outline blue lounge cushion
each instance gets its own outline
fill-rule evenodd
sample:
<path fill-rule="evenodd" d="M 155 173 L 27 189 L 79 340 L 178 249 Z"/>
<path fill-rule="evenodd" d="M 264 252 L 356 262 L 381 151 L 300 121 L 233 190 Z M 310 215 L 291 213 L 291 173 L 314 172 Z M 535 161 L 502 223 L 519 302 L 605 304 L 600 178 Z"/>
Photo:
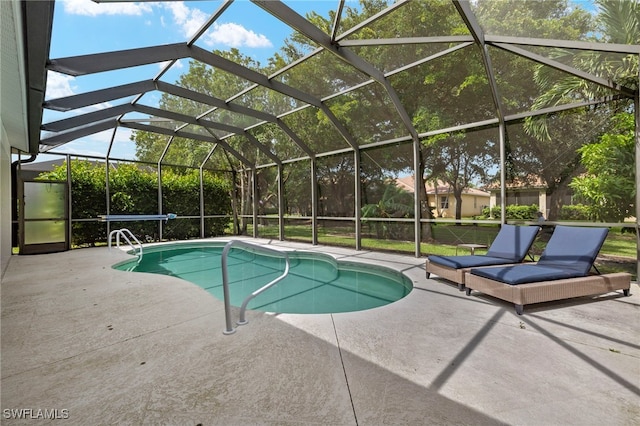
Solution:
<path fill-rule="evenodd" d="M 526 264 L 492 268 L 485 268 L 471 269 L 470 273 L 479 276 L 512 285 L 587 276 L 608 233 L 608 228 L 567 227 L 559 225 L 555 229 L 546 247 L 537 264 L 531 266 Z"/>
<path fill-rule="evenodd" d="M 467 268 L 496 265 L 510 263 L 512 262 L 502 257 L 495 257 L 483 255 L 445 256 L 431 255 L 428 257 L 430 262 L 443 266 L 455 269 Z"/>
<path fill-rule="evenodd" d="M 504 224 L 487 251 L 486 255 L 441 256 L 435 255 L 428 256 L 430 262 L 443 266 L 455 269 L 516 263 L 522 262 L 530 248 L 537 234 L 538 230 L 538 226 L 521 226 Z"/>
<path fill-rule="evenodd" d="M 538 226 L 522 226 L 503 224 L 498 234 L 490 246 L 486 254 L 486 256 L 503 258 L 508 260 L 513 263 L 518 263 L 523 261 L 531 246 L 539 230 Z"/>
<path fill-rule="evenodd" d="M 520 264 L 522 265 L 517 265 L 487 268 L 470 269 L 472 274 L 493 280 L 513 285 L 523 284 L 543 281 L 565 279 L 583 276 L 576 271 L 571 269 L 562 269 L 537 265 Z"/>
<path fill-rule="evenodd" d="M 576 271 L 582 276 L 587 275 L 593 264 L 605 240 L 608 233 L 608 228 L 571 227 L 558 225 L 555 229 L 547 245 L 538 262 L 538 265 L 558 268 L 563 269 L 571 269 Z"/>

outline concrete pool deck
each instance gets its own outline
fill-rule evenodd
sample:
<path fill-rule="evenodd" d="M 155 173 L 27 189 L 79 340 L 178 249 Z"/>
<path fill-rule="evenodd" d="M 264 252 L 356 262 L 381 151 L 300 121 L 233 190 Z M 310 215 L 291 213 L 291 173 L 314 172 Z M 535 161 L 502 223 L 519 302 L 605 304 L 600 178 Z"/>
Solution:
<path fill-rule="evenodd" d="M 632 282 L 630 298 L 616 292 L 598 297 L 526 306 L 524 316 L 517 316 L 512 305 L 476 293 L 468 297 L 453 284 L 425 278 L 424 258 L 250 238 L 253 243 L 334 254 L 337 258 L 388 266 L 403 271 L 415 284 L 410 295 L 391 305 L 360 312 L 317 315 L 272 314 L 247 311 L 248 324 L 225 336 L 224 304 L 198 287 L 173 277 L 115 271 L 110 265 L 131 257 L 121 251 L 97 247 L 47 255 L 13 256 L 1 282 L 1 424 L 41 424 L 39 417 L 57 416 L 59 424 L 206 425 L 413 425 L 446 424 L 584 425 L 640 425 L 640 288 Z M 233 308 L 233 318 L 236 322 L 239 310 Z"/>

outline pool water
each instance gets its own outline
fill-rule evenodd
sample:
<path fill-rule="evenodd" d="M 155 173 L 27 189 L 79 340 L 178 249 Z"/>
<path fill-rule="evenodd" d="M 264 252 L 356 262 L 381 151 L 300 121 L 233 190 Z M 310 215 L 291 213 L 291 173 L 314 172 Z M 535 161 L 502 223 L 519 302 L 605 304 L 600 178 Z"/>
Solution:
<path fill-rule="evenodd" d="M 254 310 L 282 313 L 333 313 L 365 310 L 389 304 L 398 300 L 409 294 L 413 286 L 410 280 L 400 272 L 378 266 L 336 261 L 333 257 L 316 252 L 289 251 L 288 255 L 290 262 L 289 274 L 284 279 L 251 300 L 247 307 Z M 207 243 L 171 244 L 145 248 L 141 262 L 133 259 L 113 266 L 119 270 L 169 275 L 189 281 L 201 287 L 220 300 L 224 300 L 222 280 L 221 259 L 224 243 Z M 231 247 L 227 258 L 230 304 L 239 307 L 249 294 L 282 275 L 285 269 L 285 257 L 269 255 L 244 248 Z"/>

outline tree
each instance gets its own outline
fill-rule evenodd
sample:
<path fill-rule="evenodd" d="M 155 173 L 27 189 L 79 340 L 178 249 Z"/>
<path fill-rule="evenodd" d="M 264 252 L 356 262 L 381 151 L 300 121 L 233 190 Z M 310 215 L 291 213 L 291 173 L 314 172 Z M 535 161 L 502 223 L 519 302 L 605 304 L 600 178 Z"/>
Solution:
<path fill-rule="evenodd" d="M 378 182 L 377 189 L 383 193 L 376 204 L 365 204 L 362 208 L 362 218 L 391 218 L 410 217 L 413 213 L 412 198 L 412 194 L 396 186 L 394 181 L 389 181 L 385 182 Z M 376 232 L 377 239 L 404 239 L 401 230 L 402 228 L 393 223 L 374 221 L 372 225 Z"/>
<path fill-rule="evenodd" d="M 620 113 L 615 118 L 612 132 L 604 134 L 598 142 L 581 147 L 578 151 L 581 156 L 581 163 L 587 171 L 578 177 L 574 178 L 570 185 L 577 195 L 589 201 L 589 210 L 594 219 L 610 222 L 619 222 L 635 214 L 635 195 L 636 191 L 635 182 L 635 149 L 634 116 L 629 113 Z"/>
<path fill-rule="evenodd" d="M 550 138 L 544 139 L 524 130 L 520 123 L 509 123 L 506 130 L 506 164 L 507 182 L 542 185 L 547 188 L 549 219 L 556 219 L 568 184 L 575 174 L 578 163 L 575 151 L 587 137 L 594 137 L 590 124 L 585 126 L 586 118 L 578 114 L 557 115 L 549 127 Z M 587 11 L 565 0 L 535 1 L 498 0 L 478 2 L 476 12 L 486 33 L 502 35 L 573 40 L 586 40 L 589 34 L 595 30 L 595 23 Z M 545 70 L 548 81 L 554 82 L 565 77 L 563 73 L 541 66 L 530 60 L 505 51 L 491 49 L 490 53 L 505 114 L 514 114 L 541 108 L 535 102 L 544 92 L 536 80 L 536 71 Z M 544 50 L 529 48 L 540 55 Z"/>
<path fill-rule="evenodd" d="M 588 40 L 601 42 L 636 45 L 640 43 L 640 3 L 635 0 L 595 0 L 598 10 L 595 23 L 596 27 L 589 35 Z M 594 75 L 603 77 L 629 88 L 634 89 L 638 88 L 638 55 L 616 55 L 595 51 L 579 51 L 567 49 L 554 49 L 550 55 L 554 60 L 572 65 L 577 69 L 582 70 Z M 542 92 L 534 104 L 535 108 L 561 104 L 567 100 L 586 99 L 595 99 L 611 94 L 611 89 L 590 83 L 574 75 L 565 75 L 562 79 L 550 78 L 550 70 L 546 67 L 539 66 L 536 71 L 535 79 Z M 540 120 L 532 120 L 529 125 L 530 132 L 541 138 L 549 136 L 545 133 L 544 118 Z"/>
<path fill-rule="evenodd" d="M 317 162 L 318 184 L 320 188 L 320 214 L 337 214 L 349 216 L 362 207 L 353 205 L 355 183 L 372 184 L 413 164 L 413 150 L 404 150 L 400 156 L 390 145 L 381 156 L 384 167 L 356 168 L 351 148 L 407 136 L 408 130 L 396 109 L 404 109 L 419 133 L 495 118 L 496 106 L 493 101 L 489 81 L 478 46 L 471 45 L 402 70 L 404 66 L 442 52 L 458 43 L 413 43 L 406 45 L 353 45 L 347 48 L 377 70 L 385 73 L 398 70 L 386 77 L 395 93 L 389 93 L 386 86 L 379 83 L 330 52 L 324 51 L 272 78 L 323 100 L 330 112 L 260 86 L 232 101 L 276 114 L 315 153 L 337 152 L 333 155 L 320 157 Z M 534 1 L 481 0 L 471 3 L 486 33 L 585 40 L 595 29 L 589 13 L 566 0 Z M 497 128 L 488 134 L 483 131 L 453 133 L 422 140 L 419 162 L 420 200 L 426 200 L 425 179 L 443 179 L 453 187 L 460 209 L 462 192 L 477 181 L 487 179 L 491 158 L 497 164 Z M 451 1 L 438 0 L 403 3 L 391 13 L 349 34 L 348 40 L 387 39 L 444 35 L 469 35 L 469 30 Z M 575 168 L 575 146 L 541 141 L 516 129 L 509 133 L 511 168 L 522 176 L 546 166 L 545 179 L 551 189 L 565 185 Z M 535 62 L 491 48 L 501 100 L 509 113 L 528 111 L 542 90 L 533 79 Z M 223 99 L 249 86 L 247 81 L 194 61 L 179 84 Z M 265 68 L 236 52 L 215 52 L 267 76 L 316 49 L 316 44 L 295 31 Z M 283 160 L 307 155 L 276 124 L 254 127 L 249 132 Z M 385 0 L 362 0 L 357 8 L 346 5 L 341 21 L 343 28 L 352 28 L 389 6 Z M 161 103 L 168 110 L 201 114 L 209 107 L 166 94 Z M 259 176 L 260 200 L 275 200 L 273 172 L 264 172 Z M 240 135 L 225 139 L 253 162 L 262 155 Z M 307 211 L 308 199 L 303 192 L 292 191 L 285 196 L 288 211 Z M 312 12 L 307 17 L 312 24 L 330 34 L 335 11 L 326 18 Z M 306 162 L 294 162 L 285 169 L 283 181 L 305 172 Z M 140 155 L 153 152 L 167 139 L 146 141 L 140 135 Z M 223 109 L 211 113 L 223 115 L 234 125 L 245 128 L 252 123 Z M 186 162 L 200 148 L 193 146 L 181 160 Z M 561 121 L 556 132 L 566 134 L 569 122 Z M 566 152 L 568 146 L 572 155 L 559 161 L 558 151 Z M 432 217 L 425 202 L 421 217 Z M 391 102 L 395 94 L 400 98 L 401 108 Z M 233 160 L 228 163 L 233 168 L 245 167 Z M 331 96 L 355 85 L 355 90 Z M 246 209 L 250 204 L 248 198 L 242 198 Z"/>
<path fill-rule="evenodd" d="M 597 148 L 592 151 L 588 148 L 582 149 L 581 145 L 591 143 L 598 140 L 598 135 L 605 133 L 612 122 L 611 118 L 628 108 L 628 103 L 619 102 L 593 108 L 541 117 L 527 120 L 525 127 L 526 132 L 533 137 L 540 150 L 554 155 L 539 157 L 543 165 L 551 164 L 566 165 L 563 169 L 555 170 L 547 176 L 543 174 L 548 190 L 547 194 L 556 194 L 555 188 L 570 186 L 575 188 L 576 184 L 568 185 L 579 172 L 580 157 L 586 162 Z M 594 30 L 583 35 L 583 39 L 624 44 L 640 44 L 640 2 L 629 0 L 595 0 L 598 10 Z M 549 55 L 553 59 L 594 75 L 603 77 L 632 89 L 638 89 L 638 55 L 614 55 L 601 52 L 554 49 Z M 557 73 L 544 66 L 538 66 L 533 78 L 540 92 L 532 107 L 536 109 L 581 100 L 596 99 L 613 94 L 611 89 L 588 82 L 574 75 L 564 74 L 559 79 Z M 557 201 L 551 204 L 550 218 L 554 219 L 561 207 Z M 564 154 L 568 161 L 557 161 L 564 155 L 558 152 L 557 146 L 567 145 Z M 591 130 L 578 136 L 579 129 Z M 573 140 L 573 151 L 567 142 Z M 596 175 L 590 178 L 598 180 Z M 608 185 L 603 181 L 603 188 Z"/>
<path fill-rule="evenodd" d="M 462 216 L 462 196 L 465 189 L 474 187 L 474 183 L 486 177 L 487 171 L 492 164 L 492 153 L 496 143 L 486 136 L 474 138 L 473 132 L 467 133 L 445 134 L 437 138 L 431 138 L 430 142 L 437 155 L 430 156 L 431 173 L 425 180 L 437 182 L 439 179 L 449 185 L 456 201 L 455 217 L 458 221 Z"/>
<path fill-rule="evenodd" d="M 202 93 L 206 95 L 225 100 L 251 85 L 249 81 L 212 67 L 196 60 L 192 60 L 186 73 L 181 75 L 176 84 L 181 87 Z M 159 103 L 159 108 L 165 110 L 193 116 L 198 116 L 209 112 L 204 118 L 215 116 L 216 120 L 242 128 L 254 123 L 251 118 L 222 109 L 215 109 L 209 105 L 171 94 L 163 93 Z M 164 159 L 165 163 L 195 167 L 199 166 L 212 148 L 211 143 L 181 138 L 176 138 L 172 144 L 178 145 L 179 149 L 170 149 Z M 131 138 L 136 144 L 136 157 L 142 161 L 157 162 L 169 141 L 169 136 L 141 131 L 134 131 Z M 235 48 L 228 51 L 214 51 L 214 53 L 254 70 L 260 70 L 260 64 L 252 59 L 243 55 Z M 198 126 L 188 126 L 183 130 L 194 133 L 200 133 L 204 136 L 211 137 L 210 133 Z M 174 129 L 181 124 L 169 121 L 161 121 L 153 125 Z M 229 169 L 230 165 L 225 163 L 210 165 L 219 169 Z M 216 136 L 220 137 L 228 133 L 215 129 L 210 129 Z"/>

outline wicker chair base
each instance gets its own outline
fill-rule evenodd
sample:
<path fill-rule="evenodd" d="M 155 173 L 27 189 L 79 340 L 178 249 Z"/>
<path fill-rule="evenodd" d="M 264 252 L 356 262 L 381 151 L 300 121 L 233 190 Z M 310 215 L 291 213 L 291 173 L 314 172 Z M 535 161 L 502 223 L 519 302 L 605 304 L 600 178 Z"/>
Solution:
<path fill-rule="evenodd" d="M 466 294 L 470 295 L 473 290 L 513 303 L 519 316 L 523 313 L 524 305 L 607 293 L 618 290 L 623 290 L 625 296 L 629 295 L 631 275 L 624 272 L 599 275 L 592 275 L 584 277 L 538 282 L 526 284 L 512 285 L 474 275 L 466 271 L 465 278 Z"/>
<path fill-rule="evenodd" d="M 426 279 L 430 278 L 430 274 L 433 274 L 445 279 L 453 282 L 457 284 L 460 291 L 463 291 L 465 288 L 465 274 L 470 268 L 455 269 L 444 266 L 431 262 L 427 258 L 425 267 L 426 271 Z"/>

